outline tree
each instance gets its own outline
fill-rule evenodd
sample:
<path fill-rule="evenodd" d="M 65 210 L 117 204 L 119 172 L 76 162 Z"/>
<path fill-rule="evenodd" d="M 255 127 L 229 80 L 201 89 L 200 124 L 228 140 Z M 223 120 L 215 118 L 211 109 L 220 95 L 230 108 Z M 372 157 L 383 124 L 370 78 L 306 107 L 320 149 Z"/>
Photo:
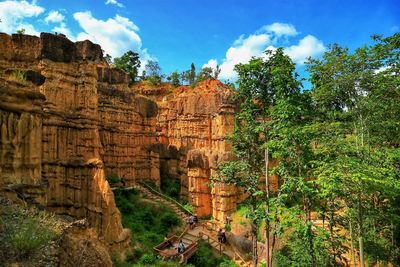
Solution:
<path fill-rule="evenodd" d="M 205 67 L 201 69 L 197 77 L 197 82 L 200 82 L 206 80 L 213 79 L 213 69 L 210 67 Z"/>
<path fill-rule="evenodd" d="M 20 35 L 26 34 L 25 33 L 25 29 L 23 28 L 19 29 L 15 32 Z"/>
<path fill-rule="evenodd" d="M 113 64 L 112 58 L 111 55 L 107 54 L 106 54 L 104 58 L 109 65 Z"/>
<path fill-rule="evenodd" d="M 195 81 L 196 77 L 196 69 L 194 63 L 191 63 L 191 67 L 190 71 L 188 75 L 188 80 L 190 85 L 193 85 Z"/>
<path fill-rule="evenodd" d="M 398 105 L 399 97 L 398 63 L 400 34 L 387 38 L 377 38 L 378 44 L 371 47 L 363 47 L 350 54 L 347 49 L 334 44 L 324 55 L 322 60 L 311 60 L 308 67 L 313 85 L 313 96 L 318 112 L 318 137 L 315 141 L 318 158 L 315 162 L 315 175 L 322 194 L 328 202 L 340 201 L 341 205 L 333 205 L 329 207 L 333 223 L 337 223 L 337 213 L 342 213 L 347 225 L 341 225 L 350 232 L 350 243 L 353 248 L 353 234 L 358 241 L 360 265 L 365 267 L 365 259 L 369 258 L 378 263 L 389 258 L 394 259 L 394 249 L 386 233 L 390 229 L 394 232 L 394 225 L 398 225 L 398 206 L 395 196 L 399 194 L 399 169 L 397 163 L 399 136 L 396 132 L 400 118 Z"/>
<path fill-rule="evenodd" d="M 170 76 L 169 77 L 169 78 L 171 82 L 174 87 L 177 87 L 181 85 L 180 80 L 180 76 L 178 72 L 177 71 L 173 71 L 175 72 L 172 72 Z"/>
<path fill-rule="evenodd" d="M 156 85 L 160 84 L 164 76 L 161 71 L 161 68 L 158 62 L 153 60 L 149 60 L 146 65 L 145 68 L 146 73 L 147 77 L 146 79 L 152 83 L 152 84 Z"/>
<path fill-rule="evenodd" d="M 132 51 L 128 51 L 120 57 L 118 57 L 114 59 L 115 68 L 123 70 L 128 73 L 129 77 L 131 78 L 131 82 L 135 82 L 138 76 L 138 71 L 141 65 L 140 59 L 138 53 Z"/>

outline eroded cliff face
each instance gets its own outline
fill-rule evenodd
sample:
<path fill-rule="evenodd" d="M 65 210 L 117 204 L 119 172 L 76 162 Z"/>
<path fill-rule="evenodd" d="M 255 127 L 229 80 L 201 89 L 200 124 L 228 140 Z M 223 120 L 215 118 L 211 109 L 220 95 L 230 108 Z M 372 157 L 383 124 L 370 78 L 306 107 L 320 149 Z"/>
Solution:
<path fill-rule="evenodd" d="M 105 178 L 103 156 L 108 153 L 103 148 L 108 146 L 107 142 L 103 145 L 100 136 L 103 128 L 98 93 L 100 85 L 106 86 L 107 82 L 98 76 L 98 67 L 103 65 L 101 47 L 88 41 L 74 43 L 62 36 L 43 33 L 40 37 L 0 34 L 0 47 L 1 111 L 1 155 L 0 164 L 1 168 L 0 181 L 1 189 L 9 194 L 41 204 L 55 212 L 88 219 L 89 223 L 108 244 L 113 251 L 122 251 L 129 241 L 130 232 L 122 228 L 120 211 L 115 206 L 113 194 Z M 123 73 L 110 74 L 108 82 L 111 86 L 121 80 L 126 84 L 127 76 Z"/>
<path fill-rule="evenodd" d="M 233 131 L 235 107 L 231 99 L 233 92 L 218 80 L 209 80 L 199 83 L 196 87 L 182 86 L 177 88 L 165 87 L 149 88 L 142 84 L 136 85 L 136 91 L 157 101 L 159 112 L 157 123 L 158 142 L 160 149 L 160 169 L 161 177 L 169 177 L 181 179 L 181 194 L 188 197 L 189 202 L 195 207 L 199 216 L 212 216 L 217 220 L 222 221 L 225 215 L 230 213 L 235 209 L 238 198 L 237 190 L 233 187 L 223 184 L 218 184 L 211 190 L 210 185 L 210 178 L 214 173 L 218 162 L 229 159 L 231 148 L 227 140 L 226 136 Z"/>
<path fill-rule="evenodd" d="M 229 159 L 231 149 L 225 137 L 233 130 L 234 106 L 230 99 L 233 92 L 217 80 L 204 81 L 194 88 L 185 86 L 174 88 L 170 86 L 143 89 L 139 83 L 135 88 L 129 88 L 127 74 L 111 68 L 103 61 L 101 47 L 88 41 L 74 43 L 62 36 L 43 33 L 40 37 L 0 34 L 0 186 L 1 192 L 11 197 L 42 205 L 55 212 L 87 219 L 89 223 L 106 242 L 113 252 L 122 252 L 130 241 L 130 231 L 122 228 L 120 211 L 115 207 L 114 197 L 105 176 L 113 174 L 123 178 L 128 186 L 139 180 L 151 180 L 158 185 L 163 176 L 181 180 L 181 192 L 196 208 L 199 216 L 211 216 L 220 221 L 235 209 L 238 198 L 237 190 L 231 186 L 217 184 L 212 190 L 208 185 L 218 162 Z"/>

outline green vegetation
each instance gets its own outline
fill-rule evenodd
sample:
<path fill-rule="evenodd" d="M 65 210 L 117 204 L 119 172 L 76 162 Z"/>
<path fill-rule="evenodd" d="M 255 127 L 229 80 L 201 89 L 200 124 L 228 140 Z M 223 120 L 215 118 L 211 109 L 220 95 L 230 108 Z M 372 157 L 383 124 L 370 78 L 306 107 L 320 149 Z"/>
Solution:
<path fill-rule="evenodd" d="M 25 33 L 25 29 L 23 28 L 19 29 L 15 32 L 20 35 L 26 34 Z"/>
<path fill-rule="evenodd" d="M 138 71 L 141 65 L 139 54 L 133 51 L 128 51 L 120 57 L 119 58 L 115 58 L 114 61 L 115 68 L 122 70 L 123 70 L 129 74 L 132 83 L 135 82 L 138 76 Z M 110 57 L 109 56 L 108 58 L 106 54 L 106 60 L 109 62 L 111 61 Z"/>
<path fill-rule="evenodd" d="M 61 225 L 58 219 L 53 215 L 47 212 L 34 209 L 28 210 L 18 206 L 13 205 L 0 207 L 0 251 L 7 251 L 7 255 L 0 255 L 4 260 L 21 259 L 26 259 L 30 258 L 32 254 L 38 250 L 60 234 Z"/>
<path fill-rule="evenodd" d="M 112 173 L 106 177 L 107 180 L 109 184 L 111 184 L 120 182 L 120 179 L 118 175 L 113 173 Z"/>
<path fill-rule="evenodd" d="M 116 203 L 122 214 L 122 223 L 125 228 L 130 228 L 134 233 L 132 236 L 132 243 L 135 249 L 134 255 L 131 255 L 130 259 L 130 263 L 139 263 L 143 264 L 152 259 L 153 247 L 160 243 L 164 240 L 165 235 L 177 230 L 181 223 L 180 218 L 167 207 L 141 198 L 140 194 L 136 191 L 132 190 L 119 190 L 121 191 L 116 191 L 115 196 Z"/>
<path fill-rule="evenodd" d="M 161 180 L 160 188 L 163 193 L 173 198 L 178 201 L 180 200 L 180 190 L 181 186 L 180 181 L 179 179 L 175 179 L 167 177 L 162 177 Z"/>
<path fill-rule="evenodd" d="M 25 71 L 19 70 L 13 70 L 11 73 L 9 78 L 16 81 L 22 82 L 24 82 L 22 83 L 27 82 L 27 76 Z"/>
<path fill-rule="evenodd" d="M 349 253 L 351 262 L 360 261 L 360 266 L 387 264 L 399 265 L 400 223 L 400 136 L 399 132 L 400 126 L 400 63 L 400 32 L 390 37 L 374 36 L 375 45 L 361 47 L 352 53 L 346 48 L 335 45 L 330 46 L 322 59 L 310 59 L 307 66 L 312 86 L 311 91 L 303 90 L 293 62 L 281 49 L 266 52 L 267 57 L 253 59 L 247 64 L 236 65 L 239 87 L 235 92 L 235 99 L 241 107 L 235 118 L 235 129 L 230 139 L 238 161 L 227 162 L 220 166 L 214 184 L 221 181 L 244 188 L 249 195 L 247 202 L 254 236 L 259 225 L 264 221 L 266 235 L 272 237 L 273 243 L 267 245 L 272 248 L 269 253 L 277 266 L 339 266 L 345 253 Z M 277 191 L 264 190 L 271 174 L 278 174 L 280 182 Z M 279 237 L 284 242 L 281 251 L 275 251 L 274 240 Z M 324 220 L 325 227 L 315 226 L 314 213 Z M 275 164 L 272 169 L 269 164 L 272 158 Z M 271 260 L 266 260 L 266 266 L 272 266 Z"/>
<path fill-rule="evenodd" d="M 198 249 L 197 251 L 188 261 L 189 264 L 192 264 L 197 267 L 212 266 L 221 266 L 220 264 L 225 264 L 223 265 L 222 266 L 227 266 L 226 263 L 228 262 L 226 257 L 220 256 L 216 254 L 216 253 L 209 244 L 202 240 L 200 240 L 198 244 Z"/>

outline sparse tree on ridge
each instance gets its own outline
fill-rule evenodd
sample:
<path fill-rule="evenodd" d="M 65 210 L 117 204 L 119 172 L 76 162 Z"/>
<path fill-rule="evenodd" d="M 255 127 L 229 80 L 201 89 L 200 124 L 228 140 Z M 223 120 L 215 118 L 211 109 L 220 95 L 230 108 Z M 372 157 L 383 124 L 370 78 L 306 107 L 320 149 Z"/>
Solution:
<path fill-rule="evenodd" d="M 120 57 L 114 59 L 115 68 L 123 70 L 127 72 L 131 79 L 131 82 L 135 82 L 138 76 L 138 71 L 141 65 L 139 54 L 133 51 L 128 51 Z"/>

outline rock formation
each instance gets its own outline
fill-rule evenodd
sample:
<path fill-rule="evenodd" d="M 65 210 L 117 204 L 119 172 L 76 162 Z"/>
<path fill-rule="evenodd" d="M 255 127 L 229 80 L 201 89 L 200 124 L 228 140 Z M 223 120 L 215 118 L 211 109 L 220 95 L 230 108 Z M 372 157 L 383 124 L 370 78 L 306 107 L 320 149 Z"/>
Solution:
<path fill-rule="evenodd" d="M 233 131 L 235 107 L 231 99 L 233 92 L 218 80 L 207 80 L 194 87 L 188 86 L 182 86 L 177 88 L 167 87 L 149 87 L 144 84 L 136 84 L 136 91 L 149 97 L 157 102 L 159 109 L 157 124 L 158 144 L 160 148 L 160 177 L 178 177 L 181 181 L 181 194 L 187 196 L 189 201 L 195 208 L 199 216 L 212 216 L 217 220 L 222 221 L 225 215 L 233 211 L 236 206 L 237 198 L 237 193 L 234 187 L 218 183 L 212 191 L 210 187 L 210 178 L 214 173 L 217 162 L 228 159 L 231 148 L 226 139 L 227 135 Z"/>
<path fill-rule="evenodd" d="M 231 101 L 232 91 L 219 81 L 213 80 L 204 81 L 193 88 L 188 86 L 173 88 L 169 85 L 143 87 L 140 83 L 133 88 L 128 87 L 128 76 L 123 72 L 109 68 L 103 57 L 101 47 L 88 41 L 73 43 L 63 36 L 44 33 L 39 37 L 23 35 L 0 34 L 0 192 L 14 198 L 41 205 L 52 211 L 86 219 L 114 252 L 122 252 L 130 241 L 130 232 L 122 227 L 120 213 L 115 205 L 113 194 L 106 179 L 109 174 L 123 177 L 127 186 L 139 180 L 152 180 L 157 186 L 164 177 L 180 179 L 182 187 L 181 192 L 196 209 L 199 216 L 212 216 L 221 222 L 226 214 L 233 211 L 238 200 L 236 189 L 220 183 L 212 190 L 208 185 L 218 163 L 229 158 L 230 148 L 225 136 L 233 130 L 234 106 Z"/>

